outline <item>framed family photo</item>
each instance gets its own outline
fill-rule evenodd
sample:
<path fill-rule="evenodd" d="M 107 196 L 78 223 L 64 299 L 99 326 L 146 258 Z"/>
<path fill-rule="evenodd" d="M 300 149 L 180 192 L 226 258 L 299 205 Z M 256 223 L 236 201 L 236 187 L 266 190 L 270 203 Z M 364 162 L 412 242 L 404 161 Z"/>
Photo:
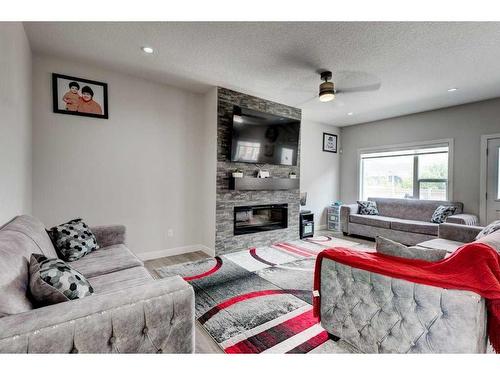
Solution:
<path fill-rule="evenodd" d="M 328 152 L 337 153 L 337 135 L 333 134 L 325 133 L 323 133 L 323 150 L 324 152 Z"/>
<path fill-rule="evenodd" d="M 75 77 L 52 73 L 53 99 L 53 112 L 57 113 L 98 118 L 109 119 L 108 108 L 108 88 L 106 83 Z"/>

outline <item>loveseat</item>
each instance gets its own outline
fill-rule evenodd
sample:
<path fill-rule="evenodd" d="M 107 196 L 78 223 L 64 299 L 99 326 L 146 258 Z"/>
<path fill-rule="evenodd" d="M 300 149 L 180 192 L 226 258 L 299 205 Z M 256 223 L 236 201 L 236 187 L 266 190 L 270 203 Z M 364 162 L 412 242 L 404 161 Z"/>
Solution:
<path fill-rule="evenodd" d="M 487 346 L 487 316 L 485 299 L 471 291 L 447 289 L 415 283 L 356 268 L 324 258 L 321 265 L 320 301 L 321 325 L 334 338 L 340 340 L 335 344 L 338 352 L 369 353 L 484 353 L 492 349 Z M 472 242 L 482 228 L 456 224 L 439 224 L 440 241 L 419 243 L 419 247 L 440 248 L 447 243 L 450 254 L 466 242 Z M 487 244 L 500 252 L 500 230 L 481 238 L 478 242 Z"/>
<path fill-rule="evenodd" d="M 357 235 L 372 238 L 382 236 L 407 245 L 414 245 L 421 242 L 434 239 L 438 237 L 439 224 L 431 222 L 432 215 L 439 205 L 450 205 L 456 207 L 455 213 L 447 218 L 448 223 L 471 225 L 477 224 L 477 216 L 463 213 L 463 204 L 459 202 L 384 198 L 368 198 L 368 200 L 376 202 L 379 215 L 363 215 L 359 214 L 358 204 L 352 204 L 342 205 L 340 209 L 340 217 L 341 229 L 344 235 Z"/>
<path fill-rule="evenodd" d="M 139 259 L 125 245 L 125 227 L 120 225 L 91 227 L 100 248 L 78 260 L 67 263 L 85 276 L 94 289 L 95 294 L 83 298 L 37 308 L 29 294 L 29 277 L 28 266 L 31 254 L 42 254 L 49 258 L 57 258 L 57 253 L 42 223 L 34 217 L 24 215 L 15 218 L 0 228 L 0 353 L 190 353 L 194 351 L 194 295 L 192 287 L 181 278 L 177 276 L 155 281 Z"/>

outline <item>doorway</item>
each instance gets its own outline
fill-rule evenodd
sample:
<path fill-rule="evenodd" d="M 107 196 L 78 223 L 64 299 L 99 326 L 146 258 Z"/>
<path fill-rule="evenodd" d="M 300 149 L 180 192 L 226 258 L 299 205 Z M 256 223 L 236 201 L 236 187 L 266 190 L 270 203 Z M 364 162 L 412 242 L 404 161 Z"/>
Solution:
<path fill-rule="evenodd" d="M 500 135 L 493 135 L 491 136 L 483 136 L 482 145 L 484 162 L 482 162 L 482 179 L 481 184 L 482 188 L 481 197 L 481 221 L 484 226 L 496 220 L 500 220 L 500 139 Z"/>

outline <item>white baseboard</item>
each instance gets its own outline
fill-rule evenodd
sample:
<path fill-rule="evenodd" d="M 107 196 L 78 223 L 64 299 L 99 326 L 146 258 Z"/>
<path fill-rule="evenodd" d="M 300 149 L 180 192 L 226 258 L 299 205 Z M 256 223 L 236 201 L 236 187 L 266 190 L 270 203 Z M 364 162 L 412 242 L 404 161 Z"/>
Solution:
<path fill-rule="evenodd" d="M 136 256 L 143 261 L 166 257 L 183 254 L 199 251 L 202 251 L 208 255 L 213 256 L 214 251 L 206 246 L 199 244 L 195 245 L 191 245 L 160 250 L 140 253 L 137 253 Z"/>

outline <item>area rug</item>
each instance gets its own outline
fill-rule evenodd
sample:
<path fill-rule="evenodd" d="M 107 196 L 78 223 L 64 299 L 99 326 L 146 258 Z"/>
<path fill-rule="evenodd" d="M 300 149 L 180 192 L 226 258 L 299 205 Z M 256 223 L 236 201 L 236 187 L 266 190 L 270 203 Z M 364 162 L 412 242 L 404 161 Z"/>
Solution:
<path fill-rule="evenodd" d="M 307 353 L 321 350 L 321 346 L 328 345 L 328 334 L 318 323 L 312 313 L 312 291 L 315 256 L 323 249 L 337 246 L 364 247 L 358 243 L 327 236 L 318 236 L 311 239 L 277 243 L 267 247 L 253 248 L 199 261 L 179 264 L 155 269 L 156 273 L 162 278 L 174 275 L 180 275 L 193 286 L 195 293 L 195 314 L 198 321 L 218 345 L 227 353 Z"/>

